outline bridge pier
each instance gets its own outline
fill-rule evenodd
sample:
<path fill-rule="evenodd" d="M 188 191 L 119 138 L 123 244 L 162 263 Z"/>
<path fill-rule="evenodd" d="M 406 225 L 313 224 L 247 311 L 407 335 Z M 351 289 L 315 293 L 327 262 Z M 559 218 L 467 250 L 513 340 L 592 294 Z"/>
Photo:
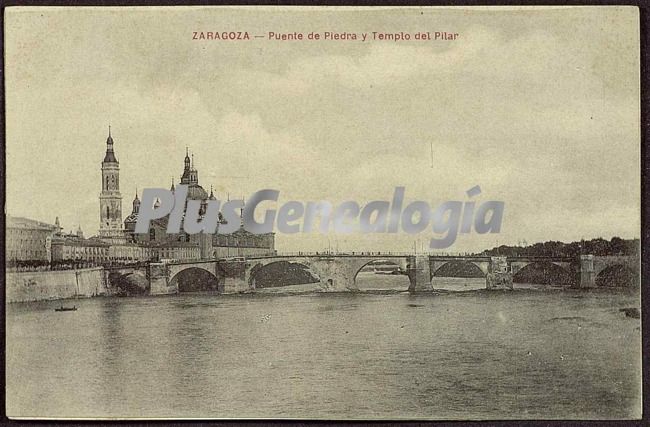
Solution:
<path fill-rule="evenodd" d="M 512 273 L 508 270 L 507 257 L 503 256 L 493 256 L 491 259 L 487 275 L 486 276 L 486 289 L 490 290 L 505 289 L 513 289 L 513 282 Z"/>
<path fill-rule="evenodd" d="M 580 255 L 580 274 L 578 286 L 580 288 L 590 288 L 596 286 L 596 276 L 594 266 L 594 255 Z"/>
<path fill-rule="evenodd" d="M 150 288 L 150 295 L 159 295 L 174 294 L 178 293 L 178 288 L 169 285 L 169 274 L 167 265 L 164 263 L 149 263 L 147 275 L 149 280 Z"/>
<path fill-rule="evenodd" d="M 216 274 L 219 283 L 218 287 L 219 291 L 225 294 L 242 293 L 254 291 L 254 283 L 249 284 L 250 278 L 250 274 L 247 270 L 245 261 L 218 261 L 216 267 Z"/>
<path fill-rule="evenodd" d="M 238 278 L 226 277 L 219 282 L 220 288 L 221 286 L 220 293 L 226 294 L 245 293 L 251 291 L 247 282 Z"/>
<path fill-rule="evenodd" d="M 417 255 L 408 257 L 408 264 L 409 267 L 407 271 L 410 282 L 409 292 L 422 292 L 433 291 L 431 279 L 430 263 L 428 255 Z"/>
<path fill-rule="evenodd" d="M 335 292 L 358 291 L 358 288 L 355 283 L 355 272 L 342 263 L 331 257 L 322 258 L 319 262 L 311 264 L 313 271 L 320 279 L 320 286 L 323 291 Z"/>

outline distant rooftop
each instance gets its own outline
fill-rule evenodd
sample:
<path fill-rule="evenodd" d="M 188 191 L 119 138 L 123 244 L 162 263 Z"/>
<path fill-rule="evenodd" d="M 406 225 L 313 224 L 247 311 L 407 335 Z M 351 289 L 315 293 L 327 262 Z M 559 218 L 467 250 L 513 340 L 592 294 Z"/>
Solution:
<path fill-rule="evenodd" d="M 16 228 L 36 230 L 45 230 L 52 231 L 58 228 L 54 225 L 22 217 L 15 217 L 7 215 L 6 220 L 6 228 Z"/>

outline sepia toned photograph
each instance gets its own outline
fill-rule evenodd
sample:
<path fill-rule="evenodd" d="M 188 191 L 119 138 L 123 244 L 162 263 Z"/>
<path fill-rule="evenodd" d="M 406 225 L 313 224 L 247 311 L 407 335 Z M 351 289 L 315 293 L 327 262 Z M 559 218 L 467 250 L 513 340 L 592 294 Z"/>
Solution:
<path fill-rule="evenodd" d="M 83 420 L 141 419 L 458 420 L 637 420 L 642 418 L 640 9 L 629 6 L 531 7 L 212 7 L 7 7 L 4 15 L 5 143 L 5 409 L 9 419 Z"/>

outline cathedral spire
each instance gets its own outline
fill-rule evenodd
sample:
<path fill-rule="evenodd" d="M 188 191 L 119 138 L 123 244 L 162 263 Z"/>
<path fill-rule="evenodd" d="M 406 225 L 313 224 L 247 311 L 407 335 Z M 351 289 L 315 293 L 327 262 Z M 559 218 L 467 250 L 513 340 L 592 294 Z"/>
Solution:
<path fill-rule="evenodd" d="M 190 163 L 189 150 L 187 146 L 186 149 L 186 155 L 184 159 L 184 171 L 189 171 L 190 169 Z"/>
<path fill-rule="evenodd" d="M 141 203 L 138 196 L 137 187 L 136 190 L 135 197 L 133 201 L 133 205 L 132 214 L 136 214 L 139 213 L 139 208 L 141 204 Z"/>
<path fill-rule="evenodd" d="M 242 206 L 240 210 L 240 228 L 242 228 L 244 227 L 244 223 L 243 214 L 245 203 L 245 199 L 243 195 L 242 196 Z"/>
<path fill-rule="evenodd" d="M 184 161 L 184 169 L 183 173 L 181 177 L 181 184 L 188 185 L 198 185 L 198 172 L 194 167 L 194 155 L 189 153 L 189 150 L 186 146 L 186 155 Z"/>
<path fill-rule="evenodd" d="M 105 156 L 104 161 L 106 163 L 119 163 L 115 156 L 113 146 L 114 142 L 112 138 L 111 131 L 111 127 L 109 124 L 109 131 L 108 136 L 106 142 L 107 147 Z"/>

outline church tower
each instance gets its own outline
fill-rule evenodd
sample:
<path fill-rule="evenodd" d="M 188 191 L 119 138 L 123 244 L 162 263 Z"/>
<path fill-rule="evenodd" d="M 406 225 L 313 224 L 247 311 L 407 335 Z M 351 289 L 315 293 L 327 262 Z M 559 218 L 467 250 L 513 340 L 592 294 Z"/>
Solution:
<path fill-rule="evenodd" d="M 181 184 L 192 186 L 198 186 L 198 170 L 194 167 L 193 154 L 191 160 L 188 149 L 186 147 L 186 155 L 184 161 L 184 169 L 183 173 L 181 177 Z"/>
<path fill-rule="evenodd" d="M 122 212 L 121 207 L 122 197 L 119 190 L 119 163 L 115 156 L 113 146 L 114 142 L 111 135 L 110 125 L 109 132 L 106 143 L 107 147 L 105 156 L 101 165 L 102 177 L 102 191 L 100 195 L 100 223 L 99 234 L 102 239 L 123 239 L 124 235 L 122 229 Z"/>

